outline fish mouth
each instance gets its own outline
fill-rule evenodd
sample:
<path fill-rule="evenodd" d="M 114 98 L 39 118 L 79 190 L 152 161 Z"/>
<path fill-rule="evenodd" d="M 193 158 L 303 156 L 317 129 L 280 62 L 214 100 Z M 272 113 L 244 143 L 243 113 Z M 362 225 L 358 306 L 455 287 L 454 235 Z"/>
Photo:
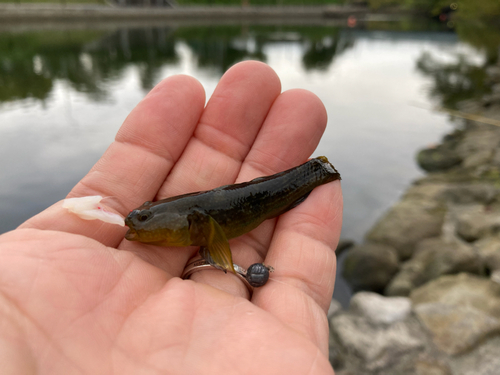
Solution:
<path fill-rule="evenodd" d="M 125 239 L 132 241 L 134 240 L 138 240 L 138 236 L 137 232 L 136 232 L 131 229 L 129 229 L 125 235 Z"/>

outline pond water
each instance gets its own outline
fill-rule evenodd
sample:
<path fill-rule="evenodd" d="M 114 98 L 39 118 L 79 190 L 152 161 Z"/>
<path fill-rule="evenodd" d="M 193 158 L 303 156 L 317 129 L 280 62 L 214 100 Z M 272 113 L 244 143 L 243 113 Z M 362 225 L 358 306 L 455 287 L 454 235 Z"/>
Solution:
<path fill-rule="evenodd" d="M 436 142 L 454 127 L 448 115 L 419 107 L 429 108 L 440 102 L 435 96 L 439 81 L 435 66 L 455 66 L 464 58 L 470 66 L 481 66 L 486 58 L 485 54 L 459 39 L 455 33 L 436 27 L 432 30 L 420 27 L 409 31 L 387 30 L 374 26 L 362 29 L 350 29 L 331 26 L 214 26 L 199 27 L 152 27 L 111 29 L 6 31 L 0 33 L 0 158 L 0 233 L 13 229 L 26 219 L 64 197 L 75 183 L 90 169 L 111 142 L 120 125 L 130 111 L 157 82 L 170 75 L 180 73 L 192 75 L 202 82 L 209 98 L 224 71 L 233 64 L 244 59 L 256 59 L 267 62 L 281 78 L 283 89 L 304 88 L 316 93 L 326 105 L 329 118 L 327 130 L 314 155 L 326 155 L 341 172 L 345 205 L 342 237 L 359 242 L 374 223 L 399 197 L 412 181 L 423 175 L 416 164 L 415 155 L 420 148 Z M 340 279 L 335 290 L 341 300 L 349 293 L 346 286 Z"/>

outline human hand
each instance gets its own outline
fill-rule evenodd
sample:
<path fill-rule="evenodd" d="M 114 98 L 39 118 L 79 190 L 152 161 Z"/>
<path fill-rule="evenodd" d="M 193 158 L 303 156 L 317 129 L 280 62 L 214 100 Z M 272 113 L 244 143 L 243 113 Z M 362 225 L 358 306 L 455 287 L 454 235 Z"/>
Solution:
<path fill-rule="evenodd" d="M 334 251 L 340 234 L 342 205 L 340 182 L 334 182 L 316 188 L 302 204 L 276 219 L 269 220 L 250 233 L 230 241 L 234 262 L 244 267 L 257 262 L 272 265 L 276 270 L 264 287 L 255 290 L 250 301 L 247 289 L 236 276 L 216 270 L 199 271 L 186 281 L 179 278 L 189 259 L 197 252 L 196 248 L 164 248 L 124 240 L 124 228 L 97 221 L 85 221 L 63 209 L 59 202 L 0 238 L 0 367 L 4 374 L 44 373 L 195 374 L 333 374 L 328 358 L 328 328 L 326 314 L 333 290 L 336 262 Z M 222 78 L 206 107 L 204 93 L 198 81 L 186 76 L 171 76 L 157 85 L 129 115 L 109 148 L 93 168 L 70 193 L 69 197 L 96 195 L 117 197 L 114 208 L 124 215 L 146 201 L 248 180 L 287 169 L 304 162 L 315 149 L 326 125 L 325 109 L 317 97 L 305 90 L 291 90 L 280 94 L 281 87 L 276 75 L 266 64 L 245 61 L 233 67 Z"/>

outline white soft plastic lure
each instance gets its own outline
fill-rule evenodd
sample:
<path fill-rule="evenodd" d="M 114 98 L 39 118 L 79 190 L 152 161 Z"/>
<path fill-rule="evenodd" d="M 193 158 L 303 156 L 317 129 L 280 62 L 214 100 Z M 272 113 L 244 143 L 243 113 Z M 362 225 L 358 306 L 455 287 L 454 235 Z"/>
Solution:
<path fill-rule="evenodd" d="M 104 222 L 125 226 L 124 217 L 119 214 L 112 211 L 112 210 L 101 203 L 103 196 L 88 196 L 84 197 L 64 199 L 62 207 L 77 215 L 81 218 L 87 220 L 100 220 Z"/>

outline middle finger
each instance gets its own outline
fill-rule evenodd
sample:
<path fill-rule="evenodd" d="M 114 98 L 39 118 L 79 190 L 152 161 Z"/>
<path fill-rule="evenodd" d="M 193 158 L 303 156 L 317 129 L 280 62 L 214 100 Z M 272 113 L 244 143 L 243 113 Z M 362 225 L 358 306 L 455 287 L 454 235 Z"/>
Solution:
<path fill-rule="evenodd" d="M 238 175 L 241 165 L 252 145 L 274 101 L 281 91 L 280 81 L 273 70 L 263 63 L 255 62 L 245 62 L 236 65 L 224 74 L 207 105 L 201 117 L 193 136 L 188 143 L 183 153 L 158 192 L 156 199 L 197 191 L 211 189 L 221 185 L 233 183 Z M 169 248 L 147 245 L 135 244 L 135 252 L 173 276 L 181 274 L 188 260 L 196 252 L 195 248 Z M 123 243 L 124 248 L 132 249 L 131 244 Z M 193 274 L 193 280 L 198 277 Z"/>

